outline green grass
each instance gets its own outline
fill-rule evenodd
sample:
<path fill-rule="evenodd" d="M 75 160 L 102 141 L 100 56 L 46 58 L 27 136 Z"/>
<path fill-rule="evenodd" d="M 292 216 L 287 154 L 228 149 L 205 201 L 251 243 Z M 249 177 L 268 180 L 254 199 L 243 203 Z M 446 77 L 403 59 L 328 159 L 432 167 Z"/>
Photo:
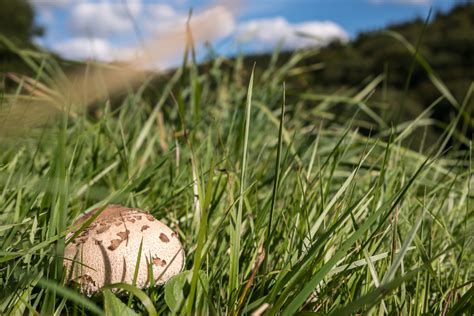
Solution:
<path fill-rule="evenodd" d="M 0 149 L 0 313 L 10 315 L 36 314 L 53 315 L 108 314 L 250 314 L 257 309 L 265 310 L 266 315 L 301 315 L 365 313 L 374 315 L 391 314 L 416 315 L 474 313 L 473 220 L 474 211 L 472 139 L 468 148 L 457 145 L 455 129 L 471 101 L 472 85 L 464 100 L 450 100 L 452 96 L 424 59 L 419 59 L 443 96 L 456 105 L 456 116 L 438 143 L 430 147 L 423 142 L 424 129 L 433 122 L 428 119 L 429 111 L 412 121 L 393 126 L 379 115 L 380 106 L 390 106 L 390 100 L 370 100 L 373 90 L 382 88 L 384 76 L 377 76 L 358 89 L 341 90 L 336 96 L 312 91 L 297 91 L 283 83 L 287 75 L 306 71 L 299 63 L 308 53 L 298 52 L 283 67 L 275 68 L 276 53 L 266 72 L 254 74 L 250 69 L 242 69 L 241 56 L 234 61 L 215 60 L 207 73 L 201 73 L 193 66 L 180 68 L 165 85 L 146 87 L 154 96 L 144 95 L 145 87 L 129 93 L 118 107 L 104 99 L 98 118 L 82 114 L 71 116 L 60 115 L 46 124 L 24 124 L 24 129 L 2 134 Z M 131 285 L 116 284 L 89 298 L 63 283 L 62 255 L 68 228 L 81 213 L 109 203 L 117 203 L 146 210 L 179 232 L 186 251 L 186 271 L 164 286 L 141 290 Z M 21 52 L 22 56 L 38 73 L 38 80 L 48 83 L 62 71 L 46 56 Z M 20 92 L 5 95 L 2 99 L 0 119 L 7 120 Z M 359 109 L 350 121 L 339 123 L 332 111 L 336 108 Z M 364 136 L 359 129 L 373 129 L 371 136 Z M 409 145 L 412 138 L 422 139 L 419 146 Z M 222 63 L 230 64 L 230 70 L 223 71 Z M 110 288 L 121 289 L 121 296 Z"/>

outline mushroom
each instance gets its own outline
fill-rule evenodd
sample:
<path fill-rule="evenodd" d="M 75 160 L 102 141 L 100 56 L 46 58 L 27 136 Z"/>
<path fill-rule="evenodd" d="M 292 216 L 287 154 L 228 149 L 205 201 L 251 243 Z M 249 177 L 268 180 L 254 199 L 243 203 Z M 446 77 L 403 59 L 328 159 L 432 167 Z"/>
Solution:
<path fill-rule="evenodd" d="M 117 205 L 108 205 L 96 219 L 65 247 L 63 263 L 66 271 L 66 281 L 71 281 L 77 283 L 83 293 L 90 296 L 106 285 L 121 282 L 132 284 L 138 260 L 140 245 L 142 243 L 141 253 L 136 281 L 135 285 L 140 288 L 150 287 L 150 276 L 152 271 L 154 284 L 162 284 L 182 270 L 185 262 L 185 256 L 183 248 L 176 233 L 163 223 L 155 219 L 152 215 L 141 210 Z M 97 209 L 82 216 L 73 225 L 78 227 L 99 210 Z M 67 237 L 69 239 L 75 232 L 71 232 Z"/>

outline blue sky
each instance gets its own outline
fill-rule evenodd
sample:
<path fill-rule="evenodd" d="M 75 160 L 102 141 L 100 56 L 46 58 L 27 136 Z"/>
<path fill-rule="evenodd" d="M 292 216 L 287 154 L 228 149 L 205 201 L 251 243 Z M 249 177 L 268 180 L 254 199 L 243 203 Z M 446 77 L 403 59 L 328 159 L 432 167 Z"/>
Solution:
<path fill-rule="evenodd" d="M 218 54 L 231 55 L 239 51 L 250 52 L 258 52 L 270 50 L 277 45 L 282 45 L 286 48 L 300 48 L 317 45 L 323 45 L 333 39 L 348 40 L 355 37 L 359 32 L 381 28 L 391 23 L 401 22 L 417 17 L 425 18 L 430 9 L 446 11 L 456 4 L 455 0 L 305 0 L 216 1 L 202 0 L 197 1 L 183 0 L 168 1 L 150 0 L 31 0 L 38 12 L 38 22 L 46 27 L 46 36 L 37 40 L 39 44 L 68 58 L 106 60 L 126 59 L 136 55 L 142 43 L 163 37 L 168 33 L 182 29 L 190 8 L 193 8 L 193 20 L 198 40 L 208 41 Z M 169 58 L 165 61 L 159 61 L 163 67 L 174 61 Z M 204 49 L 199 47 L 201 55 L 205 54 Z M 311 38 L 298 35 L 302 33 L 309 35 Z"/>

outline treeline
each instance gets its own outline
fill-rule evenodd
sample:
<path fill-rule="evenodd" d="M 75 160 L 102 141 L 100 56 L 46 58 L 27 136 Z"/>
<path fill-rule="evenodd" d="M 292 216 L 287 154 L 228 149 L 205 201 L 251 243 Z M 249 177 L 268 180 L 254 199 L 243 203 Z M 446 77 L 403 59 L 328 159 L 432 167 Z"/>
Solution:
<path fill-rule="evenodd" d="M 25 0 L 0 0 L 0 36 L 5 39 L 13 45 L 20 48 L 34 49 L 33 40 L 34 36 L 40 36 L 44 34 L 44 28 L 35 23 L 35 12 L 33 7 L 29 1 Z M 22 73 L 28 73 L 30 69 L 20 59 L 3 40 L 0 40 L 0 75 L 9 71 L 14 71 Z M 0 87 L 3 85 L 0 81 Z"/>

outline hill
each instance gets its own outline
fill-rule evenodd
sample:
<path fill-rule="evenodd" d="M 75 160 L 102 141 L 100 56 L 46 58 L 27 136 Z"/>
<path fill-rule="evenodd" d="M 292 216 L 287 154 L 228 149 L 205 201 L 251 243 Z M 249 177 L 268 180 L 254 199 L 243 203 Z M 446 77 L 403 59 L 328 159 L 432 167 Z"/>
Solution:
<path fill-rule="evenodd" d="M 371 97 L 371 101 L 385 105 L 377 111 L 390 123 L 396 124 L 400 120 L 408 120 L 418 115 L 444 94 L 445 98 L 431 110 L 431 117 L 442 123 L 436 130 L 441 131 L 458 112 L 457 108 L 463 103 L 474 80 L 474 4 L 465 3 L 458 5 L 446 13 L 436 12 L 427 24 L 422 18 L 390 26 L 385 29 L 362 33 L 348 43 L 335 42 L 299 62 L 298 66 L 302 70 L 298 75 L 286 78 L 287 86 L 293 91 L 305 91 L 315 94 L 327 94 L 344 95 L 352 93 L 354 88 L 362 88 L 378 76 L 382 76 L 382 81 Z M 472 136 L 474 99 L 469 98 L 465 107 L 465 125 L 459 128 L 467 137 Z M 245 68 L 249 69 L 254 62 L 262 72 L 271 62 L 272 54 L 245 56 Z M 284 65 L 290 61 L 294 52 L 280 52 L 277 64 Z M 403 39 L 419 53 L 419 59 L 405 46 L 399 36 Z M 354 113 L 344 111 L 343 120 Z M 449 93 L 454 98 L 449 100 Z"/>

